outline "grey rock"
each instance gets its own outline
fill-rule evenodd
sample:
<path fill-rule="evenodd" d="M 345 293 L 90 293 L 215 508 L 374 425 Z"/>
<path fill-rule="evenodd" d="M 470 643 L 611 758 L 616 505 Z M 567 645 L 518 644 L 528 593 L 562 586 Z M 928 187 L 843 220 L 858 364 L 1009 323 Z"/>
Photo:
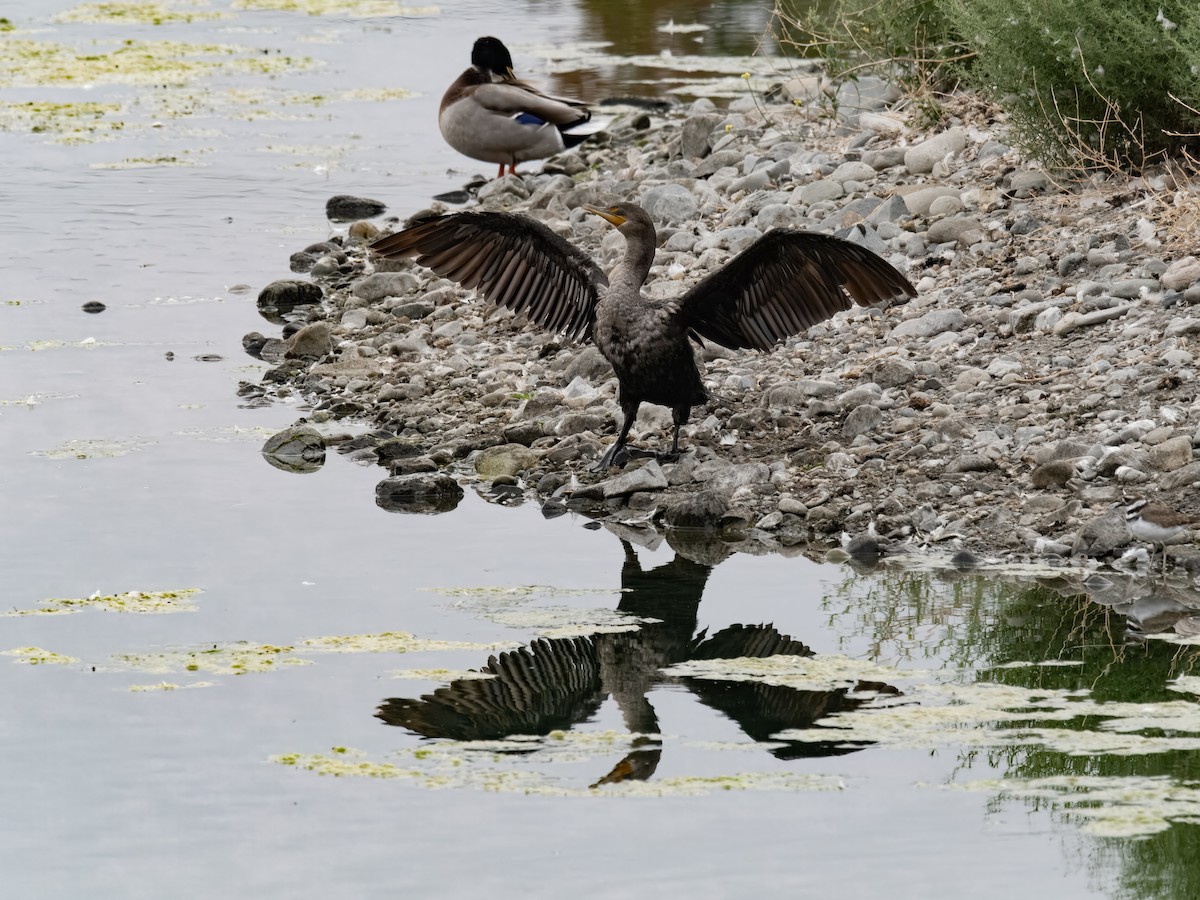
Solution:
<path fill-rule="evenodd" d="M 698 164 L 692 172 L 692 177 L 698 179 L 706 178 L 723 168 L 738 166 L 744 158 L 744 154 L 731 148 L 714 152 Z"/>
<path fill-rule="evenodd" d="M 387 511 L 420 514 L 435 514 L 450 511 L 457 506 L 463 495 L 463 490 L 454 479 L 444 474 L 430 473 L 414 473 L 392 476 L 379 482 L 376 487 L 376 504 Z"/>
<path fill-rule="evenodd" d="M 841 184 L 831 179 L 823 179 L 809 183 L 801 189 L 801 199 L 806 205 L 810 205 L 821 202 L 835 200 L 841 198 L 845 192 Z"/>
<path fill-rule="evenodd" d="M 934 201 L 942 197 L 949 197 L 959 200 L 960 196 L 960 190 L 944 186 L 931 186 L 908 192 L 903 195 L 903 200 L 909 211 L 914 216 L 926 216 L 930 214 L 931 207 Z"/>
<path fill-rule="evenodd" d="M 369 302 L 373 302 L 390 297 L 401 297 L 413 293 L 420 283 L 416 275 L 408 272 L 375 272 L 356 282 L 350 291 L 353 295 Z"/>
<path fill-rule="evenodd" d="M 958 215 L 936 221 L 927 230 L 926 236 L 929 241 L 937 243 L 959 242 L 967 231 L 981 231 L 982 227 L 981 223 L 973 217 L 968 215 Z"/>
<path fill-rule="evenodd" d="M 321 434 L 310 426 L 296 425 L 285 429 L 268 438 L 261 450 L 262 455 L 273 466 L 279 469 L 295 473 L 312 473 L 324 464 L 326 454 L 325 441 Z"/>
<path fill-rule="evenodd" d="M 1173 262 L 1160 277 L 1160 281 L 1163 287 L 1169 290 L 1184 290 L 1200 280 L 1200 259 L 1194 256 L 1187 256 Z"/>
<path fill-rule="evenodd" d="M 902 147 L 889 147 L 885 148 L 864 150 L 861 161 L 870 166 L 875 170 L 880 171 L 903 164 L 906 149 Z"/>
<path fill-rule="evenodd" d="M 599 486 L 605 499 L 618 497 L 640 492 L 665 490 L 668 486 L 668 480 L 657 460 L 650 460 L 636 469 L 628 469 L 611 479 L 601 482 Z"/>
<path fill-rule="evenodd" d="M 1192 447 L 1190 437 L 1180 436 L 1165 441 L 1149 449 L 1145 455 L 1150 466 L 1162 472 L 1172 472 L 1192 462 Z"/>
<path fill-rule="evenodd" d="M 377 200 L 349 195 L 335 195 L 326 201 L 326 217 L 333 221 L 350 221 L 375 217 L 383 214 L 387 209 L 386 204 Z"/>
<path fill-rule="evenodd" d="M 966 318 L 963 312 L 956 308 L 951 308 L 931 311 L 920 317 L 903 321 L 894 328 L 892 332 L 893 337 L 902 338 L 924 338 L 950 331 L 957 331 L 965 325 Z"/>
<path fill-rule="evenodd" d="M 1160 479 L 1159 484 L 1164 491 L 1172 491 L 1193 485 L 1200 482 L 1200 462 L 1193 462 L 1176 469 L 1165 475 Z"/>
<path fill-rule="evenodd" d="M 916 379 L 916 367 L 912 362 L 896 358 L 888 358 L 875 367 L 871 374 L 872 380 L 877 384 L 884 388 L 905 386 Z"/>
<path fill-rule="evenodd" d="M 658 222 L 677 223 L 688 221 L 694 218 L 699 208 L 699 202 L 696 196 L 683 185 L 671 183 L 651 187 L 642 194 L 639 203 Z"/>
<path fill-rule="evenodd" d="M 477 453 L 473 461 L 475 470 L 482 478 L 491 479 L 504 476 L 514 477 L 535 467 L 540 459 L 539 454 L 520 444 L 511 443 L 485 448 Z"/>
<path fill-rule="evenodd" d="M 328 325 L 324 322 L 315 322 L 305 326 L 290 336 L 285 342 L 286 347 L 285 358 L 321 358 L 332 351 L 332 334 Z"/>
<path fill-rule="evenodd" d="M 590 344 L 578 352 L 564 371 L 564 380 L 569 383 L 579 376 L 594 385 L 598 385 L 614 376 L 611 364 L 603 356 L 595 346 Z"/>
<path fill-rule="evenodd" d="M 883 417 L 882 411 L 874 405 L 864 404 L 856 407 L 847 415 L 842 428 L 842 435 L 847 438 L 852 438 L 875 429 L 881 424 Z"/>
<path fill-rule="evenodd" d="M 723 120 L 724 116 L 714 113 L 703 113 L 689 116 L 683 125 L 680 138 L 680 153 L 685 158 L 700 158 L 706 155 L 711 147 L 710 138 L 713 131 Z"/>
<path fill-rule="evenodd" d="M 770 469 L 763 463 L 733 464 L 723 468 L 708 478 L 705 482 L 706 489 L 731 492 L 743 486 L 767 483 L 770 478 Z"/>
<path fill-rule="evenodd" d="M 989 457 L 981 454 L 964 454 L 948 462 L 945 471 L 950 474 L 991 471 L 997 468 L 995 461 Z"/>
<path fill-rule="evenodd" d="M 264 287 L 257 297 L 257 307 L 265 313 L 285 313 L 298 306 L 319 304 L 325 295 L 321 287 L 310 282 L 291 279 L 282 279 L 273 282 Z"/>
<path fill-rule="evenodd" d="M 948 155 L 961 152 L 966 147 L 966 130 L 960 126 L 955 126 L 911 148 L 905 153 L 904 164 L 911 174 L 926 174 L 932 171 L 935 164 Z"/>
<path fill-rule="evenodd" d="M 723 492 L 706 489 L 682 495 L 668 504 L 664 511 L 664 523 L 671 528 L 683 528 L 716 529 L 730 508 L 729 500 Z"/>
<path fill-rule="evenodd" d="M 1013 194 L 1018 197 L 1026 198 L 1035 193 L 1047 190 L 1052 185 L 1049 177 L 1043 172 L 1039 170 L 1023 170 L 1015 173 L 1011 176 L 1009 187 Z"/>
<path fill-rule="evenodd" d="M 1127 544 L 1133 538 L 1121 510 L 1113 509 L 1101 516 L 1086 523 L 1080 530 L 1072 548 L 1072 554 L 1093 557 L 1102 557 Z"/>

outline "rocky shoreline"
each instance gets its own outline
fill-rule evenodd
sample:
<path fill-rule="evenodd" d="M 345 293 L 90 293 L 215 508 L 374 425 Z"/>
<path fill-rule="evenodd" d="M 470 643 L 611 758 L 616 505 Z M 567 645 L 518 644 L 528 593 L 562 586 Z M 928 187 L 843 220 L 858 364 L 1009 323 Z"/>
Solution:
<path fill-rule="evenodd" d="M 305 418 L 266 449 L 278 464 L 317 465 L 326 445 L 389 470 L 376 496 L 384 507 L 429 512 L 453 506 L 467 481 L 494 502 L 541 501 L 547 515 L 572 509 L 609 522 L 717 528 L 727 540 L 774 549 L 837 545 L 843 534 L 868 535 L 867 549 L 933 548 L 1019 560 L 1085 558 L 1145 562 L 1148 546 L 1134 543 L 1116 505 L 1129 496 L 1151 496 L 1182 512 L 1200 512 L 1200 408 L 1192 345 L 1200 326 L 1200 264 L 1179 237 L 1194 229 L 1195 190 L 1169 174 L 1061 186 L 1003 143 L 1003 127 L 989 110 L 960 97 L 941 132 L 926 134 L 910 129 L 890 87 L 867 79 L 843 88 L 835 106 L 814 102 L 829 91 L 813 77 L 785 85 L 773 99 L 751 95 L 721 111 L 705 100 L 668 119 L 633 110 L 615 120 L 601 143 L 555 158 L 538 175 L 506 176 L 477 190 L 481 208 L 524 211 L 611 266 L 624 239 L 579 206 L 633 198 L 660 224 L 660 248 L 647 290 L 660 298 L 681 292 L 772 226 L 814 229 L 856 240 L 888 259 L 918 287 L 918 297 L 883 313 L 855 308 L 766 353 L 705 348 L 702 371 L 715 400 L 694 410 L 678 463 L 636 460 L 620 473 L 591 473 L 619 422 L 615 377 L 594 347 L 576 347 L 521 323 L 420 267 L 369 260 L 364 247 L 382 232 L 366 218 L 292 257 L 291 268 L 308 280 L 283 279 L 263 289 L 258 306 L 280 332 L 245 336 L 246 351 L 273 364 L 260 383 L 240 386 L 248 402 L 300 402 Z M 670 411 L 643 405 L 631 442 L 655 450 L 669 445 Z M 333 198 L 330 217 L 345 220 L 379 213 L 354 198 Z M 366 434 L 336 437 L 309 425 L 343 419 L 370 424 Z M 1200 569 L 1196 545 L 1166 548 L 1188 574 Z"/>

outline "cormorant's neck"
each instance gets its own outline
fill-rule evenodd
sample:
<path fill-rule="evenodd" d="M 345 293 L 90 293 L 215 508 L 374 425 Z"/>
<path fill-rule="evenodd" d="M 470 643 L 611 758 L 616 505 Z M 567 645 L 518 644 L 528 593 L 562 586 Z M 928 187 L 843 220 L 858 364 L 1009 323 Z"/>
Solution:
<path fill-rule="evenodd" d="M 656 241 L 652 229 L 649 233 L 641 229 L 625 235 L 626 245 L 624 256 L 609 276 L 610 285 L 619 282 L 632 286 L 635 290 L 639 290 L 645 282 L 654 258 Z"/>

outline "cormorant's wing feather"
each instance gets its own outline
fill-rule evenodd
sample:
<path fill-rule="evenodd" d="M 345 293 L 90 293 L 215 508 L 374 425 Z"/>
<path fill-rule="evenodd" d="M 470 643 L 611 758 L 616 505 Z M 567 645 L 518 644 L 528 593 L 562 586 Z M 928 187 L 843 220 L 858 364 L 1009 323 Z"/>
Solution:
<path fill-rule="evenodd" d="M 495 212 L 463 212 L 426 220 L 372 244 L 371 251 L 386 258 L 410 257 L 438 274 L 475 289 L 496 304 L 511 309 L 543 327 L 580 341 L 590 339 L 599 286 L 607 285 L 607 278 L 594 260 L 541 223 L 523 215 Z"/>
<path fill-rule="evenodd" d="M 879 256 L 856 244 L 827 235 L 776 228 L 765 235 L 723 267 L 704 278 L 677 301 L 681 323 L 703 337 L 732 349 L 749 348 L 767 350 L 778 342 L 851 307 L 851 300 L 863 305 L 877 305 L 893 299 L 906 300 L 917 293 L 905 277 Z"/>

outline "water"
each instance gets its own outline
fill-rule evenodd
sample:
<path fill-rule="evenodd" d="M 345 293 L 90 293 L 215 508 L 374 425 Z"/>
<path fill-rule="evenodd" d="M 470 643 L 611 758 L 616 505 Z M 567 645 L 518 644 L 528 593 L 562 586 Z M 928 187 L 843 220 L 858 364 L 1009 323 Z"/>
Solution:
<path fill-rule="evenodd" d="M 287 273 L 288 254 L 329 234 L 323 202 L 337 192 L 379 197 L 401 216 L 481 169 L 440 142 L 433 117 L 442 88 L 463 68 L 471 38 L 492 32 L 510 41 L 521 73 L 564 91 L 645 94 L 698 76 L 646 66 L 660 50 L 751 53 L 767 20 L 761 3 L 657 4 L 654 22 L 709 20 L 718 31 L 662 35 L 618 3 L 457 3 L 434 15 L 360 17 L 178 4 L 169 10 L 229 12 L 227 18 L 162 24 L 53 21 L 69 1 L 0 9 L 25 34 L 7 35 L 107 53 L 113 40 L 186 40 L 248 47 L 241 59 L 312 57 L 313 68 L 218 73 L 183 84 L 14 84 L 0 100 L 113 103 L 114 139 L 61 143 L 62 122 L 36 132 L 7 118 L 0 145 L 7 175 L 0 217 L 7 252 L 0 298 L 1 559 L 5 610 L 73 609 L 72 614 L 0 617 L 0 747 L 0 863 L 6 895 L 49 897 L 496 895 L 794 895 L 1007 897 L 1018 891 L 1061 896 L 1190 896 L 1197 827 L 1170 818 L 1190 809 L 1195 772 L 1188 647 L 1127 640 L 1128 597 L 1079 598 L 1042 572 L 1022 578 L 851 568 L 803 556 L 757 556 L 633 537 L 632 545 L 569 516 L 547 522 L 533 506 L 498 507 L 469 492 L 452 515 L 389 515 L 372 502 L 380 472 L 333 455 L 315 475 L 286 475 L 261 461 L 260 444 L 301 410 L 242 406 L 236 388 L 266 371 L 240 349 L 243 333 L 270 328 L 254 311 L 257 290 Z M 550 679 L 490 708 L 502 722 L 548 720 L 563 731 L 540 741 L 459 745 L 383 723 L 375 709 L 392 698 L 393 722 L 420 711 L 430 733 L 450 728 L 421 697 L 445 686 L 460 699 L 480 690 L 454 677 L 545 633 L 538 659 L 559 660 L 562 622 L 597 622 L 578 688 Z M 758 689 L 663 666 L 695 659 L 725 628 L 768 623 L 846 671 L 776 672 Z M 126 592 L 194 590 L 177 614 L 132 614 L 49 602 Z M 1163 830 L 1146 837 L 1108 837 L 1071 799 L 1120 814 L 1109 832 L 1157 815 Z M 612 43 L 595 67 L 550 60 L 549 47 Z M 601 629 L 617 613 L 665 620 L 633 632 Z M 804 727 L 839 705 L 846 734 Z M 349 100 L 345 91 L 403 88 L 415 96 Z M 1095 776 L 1100 784 L 1059 788 L 1044 780 L 1064 774 Z M 894 686 L 904 693 L 845 693 L 860 679 Z M 1102 745 L 1112 739 L 1165 742 L 1158 752 Z M 921 717 L 950 703 L 962 716 L 947 726 Z M 1131 606 L 1170 609 L 1163 585 Z M 879 726 L 891 714 L 918 736 L 910 741 Z M 1086 713 L 1060 724 L 1070 703 Z"/>

